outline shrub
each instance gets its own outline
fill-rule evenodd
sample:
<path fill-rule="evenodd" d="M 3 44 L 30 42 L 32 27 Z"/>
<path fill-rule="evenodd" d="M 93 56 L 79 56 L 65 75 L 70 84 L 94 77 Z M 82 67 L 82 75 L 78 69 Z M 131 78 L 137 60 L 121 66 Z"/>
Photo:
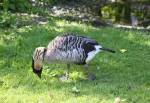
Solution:
<path fill-rule="evenodd" d="M 120 3 L 111 3 L 109 4 L 108 4 L 104 6 L 100 9 L 101 13 L 101 17 L 105 19 L 109 19 L 113 22 L 117 22 L 121 20 L 128 22 L 130 18 L 130 9 L 131 8 L 127 7 L 128 6 Z"/>

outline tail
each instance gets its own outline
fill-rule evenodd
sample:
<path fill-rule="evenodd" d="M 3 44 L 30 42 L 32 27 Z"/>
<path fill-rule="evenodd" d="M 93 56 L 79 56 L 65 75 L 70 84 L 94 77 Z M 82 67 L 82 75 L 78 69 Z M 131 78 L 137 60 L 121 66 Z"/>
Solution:
<path fill-rule="evenodd" d="M 107 51 L 113 53 L 115 53 L 115 51 L 111 49 L 107 48 L 100 48 L 100 50 Z"/>

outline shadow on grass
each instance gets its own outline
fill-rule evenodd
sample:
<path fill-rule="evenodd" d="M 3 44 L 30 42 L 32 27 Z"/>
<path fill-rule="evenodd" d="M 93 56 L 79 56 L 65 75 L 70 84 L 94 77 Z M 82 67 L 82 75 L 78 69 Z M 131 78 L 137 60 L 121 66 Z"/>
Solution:
<path fill-rule="evenodd" d="M 128 100 L 133 102 L 137 100 L 133 95 L 136 94 L 138 98 L 143 98 L 149 93 L 145 92 L 149 86 L 149 81 L 150 73 L 149 66 L 150 62 L 148 61 L 150 57 L 148 51 L 150 51 L 149 45 L 145 44 L 145 40 L 144 37 L 138 34 L 130 34 L 130 32 L 123 32 L 119 30 L 111 28 L 95 28 L 88 26 L 86 27 L 85 25 L 73 23 L 70 24 L 65 22 L 67 24 L 56 22 L 51 22 L 47 25 L 43 26 L 39 25 L 32 27 L 22 28 L 23 31 L 15 30 L 13 35 L 15 39 L 9 39 L 6 41 L 4 36 L 0 45 L 1 50 L 0 57 L 0 86 L 6 89 L 12 88 L 16 89 L 22 87 L 28 91 L 36 94 L 45 93 L 52 90 L 57 91 L 63 91 L 61 92 L 69 96 L 72 95 L 73 97 L 72 88 L 77 87 L 80 92 L 78 96 L 90 95 L 98 97 L 104 97 L 105 99 L 109 99 L 117 96 L 121 96 L 128 99 Z M 116 54 L 102 53 L 98 54 L 96 58 L 92 61 L 90 67 L 97 77 L 97 80 L 93 81 L 83 80 L 74 80 L 67 83 L 60 82 L 57 78 L 53 77 L 48 77 L 45 71 L 44 74 L 44 78 L 41 80 L 36 77 L 32 72 L 31 65 L 31 61 L 32 53 L 37 46 L 46 46 L 50 40 L 54 38 L 54 37 L 63 32 L 74 32 L 78 34 L 85 34 L 95 39 L 107 47 L 113 48 L 116 52 Z M 50 69 L 55 67 L 65 69 L 65 66 L 59 65 L 54 65 L 47 67 Z M 123 53 L 119 51 L 121 49 L 127 49 L 127 52 Z M 74 67 L 82 69 L 82 67 L 73 66 Z M 145 97 L 145 101 L 149 100 Z M 130 38 L 130 36 L 131 35 L 134 37 Z M 142 95 L 138 94 L 142 92 Z M 145 39 L 149 41 L 150 39 Z"/>

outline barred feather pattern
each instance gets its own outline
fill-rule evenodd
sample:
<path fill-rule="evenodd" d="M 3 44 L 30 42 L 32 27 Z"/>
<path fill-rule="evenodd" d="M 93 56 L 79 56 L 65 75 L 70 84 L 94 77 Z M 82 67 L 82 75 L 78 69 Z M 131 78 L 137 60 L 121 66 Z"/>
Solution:
<path fill-rule="evenodd" d="M 87 37 L 81 36 L 77 36 L 73 34 L 69 33 L 66 33 L 66 34 L 58 36 L 51 41 L 48 45 L 47 47 L 48 49 L 47 48 L 47 53 L 45 55 L 45 60 L 47 60 L 49 62 L 58 62 L 73 63 L 81 65 L 79 64 L 85 64 L 86 62 L 87 57 L 89 52 L 93 51 L 95 50 L 95 46 L 99 44 L 94 40 L 91 39 Z"/>
<path fill-rule="evenodd" d="M 44 47 L 39 47 L 37 50 L 36 48 L 33 54 L 33 57 L 31 57 L 35 60 L 41 60 L 39 59 L 43 58 Z M 43 51 L 42 52 L 42 50 L 43 50 Z"/>

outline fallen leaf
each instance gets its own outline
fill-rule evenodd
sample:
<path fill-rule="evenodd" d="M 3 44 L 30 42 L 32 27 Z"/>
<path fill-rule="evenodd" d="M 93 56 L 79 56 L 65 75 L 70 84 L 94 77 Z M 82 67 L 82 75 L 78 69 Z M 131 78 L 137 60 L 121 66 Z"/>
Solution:
<path fill-rule="evenodd" d="M 123 53 L 127 52 L 127 50 L 125 49 L 120 49 L 120 52 Z"/>
<path fill-rule="evenodd" d="M 121 103 L 121 101 L 120 97 L 116 97 L 114 103 Z"/>

